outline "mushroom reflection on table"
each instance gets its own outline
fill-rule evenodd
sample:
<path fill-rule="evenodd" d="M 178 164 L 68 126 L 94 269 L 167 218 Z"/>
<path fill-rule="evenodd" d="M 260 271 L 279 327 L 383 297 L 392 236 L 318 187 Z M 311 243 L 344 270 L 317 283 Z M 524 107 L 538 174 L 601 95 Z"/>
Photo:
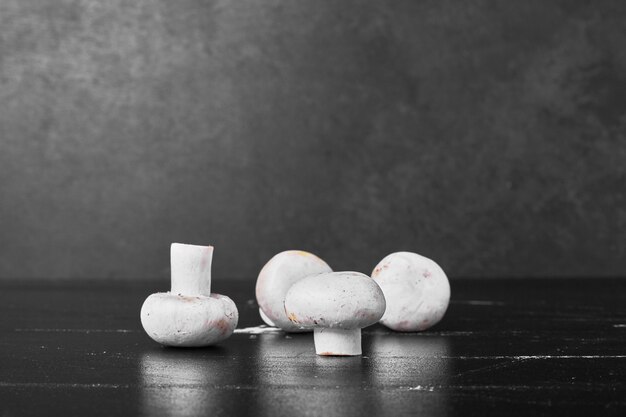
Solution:
<path fill-rule="evenodd" d="M 141 415 L 159 415 L 175 417 L 192 416 L 215 414 L 230 401 L 223 391 L 206 388 L 225 385 L 236 384 L 237 380 L 237 374 L 242 371 L 239 364 L 229 358 L 229 351 L 216 345 L 208 348 L 190 350 L 186 349 L 154 348 L 141 355 L 139 371 L 141 394 Z"/>

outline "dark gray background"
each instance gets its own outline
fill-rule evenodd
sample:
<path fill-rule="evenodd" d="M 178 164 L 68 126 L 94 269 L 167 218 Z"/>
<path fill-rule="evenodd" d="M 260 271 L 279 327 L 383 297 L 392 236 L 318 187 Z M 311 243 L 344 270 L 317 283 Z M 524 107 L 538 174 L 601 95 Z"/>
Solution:
<path fill-rule="evenodd" d="M 169 245 L 172 241 L 215 245 L 214 277 L 254 279 L 264 262 L 278 251 L 294 248 L 314 251 L 336 268 L 368 272 L 388 252 L 410 249 L 437 260 L 451 276 L 601 276 L 626 274 L 626 3 L 622 1 L 329 1 L 125 1 L 1 0 L 0 9 L 0 278 L 166 278 L 169 267 Z"/>

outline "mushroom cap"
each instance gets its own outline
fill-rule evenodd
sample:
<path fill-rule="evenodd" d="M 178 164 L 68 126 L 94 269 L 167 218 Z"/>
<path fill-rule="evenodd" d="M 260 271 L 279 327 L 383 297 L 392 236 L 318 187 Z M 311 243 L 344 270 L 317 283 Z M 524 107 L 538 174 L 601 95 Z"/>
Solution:
<path fill-rule="evenodd" d="M 450 286 L 446 274 L 438 264 L 430 259 L 412 252 L 396 252 L 385 257 L 375 268 L 372 273 L 372 277 L 378 284 L 384 293 L 387 304 L 386 312 L 380 321 L 383 325 L 397 331 L 411 332 L 424 330 L 439 322 L 446 312 L 450 297 Z"/>
<path fill-rule="evenodd" d="M 148 335 L 155 341 L 164 345 L 187 347 L 211 345 L 227 338 L 232 334 L 237 325 L 238 319 L 238 312 L 235 304 L 229 297 L 215 293 L 208 296 L 186 296 L 169 293 L 154 293 L 145 300 L 141 310 L 141 322 Z"/>
<path fill-rule="evenodd" d="M 306 277 L 333 271 L 328 264 L 314 254 L 298 250 L 290 250 L 279 253 L 269 260 L 260 272 L 256 284 L 256 298 L 261 311 L 266 316 L 263 320 L 287 331 L 303 331 L 290 321 L 285 313 L 284 304 L 286 293 L 293 284 Z"/>
<path fill-rule="evenodd" d="M 299 281 L 290 288 L 285 298 L 285 311 L 290 320 L 299 327 L 307 329 L 320 328 L 353 329 L 362 328 L 378 322 L 385 311 L 386 302 L 382 291 L 373 279 L 362 273 L 347 271 L 332 272 L 305 278 Z"/>

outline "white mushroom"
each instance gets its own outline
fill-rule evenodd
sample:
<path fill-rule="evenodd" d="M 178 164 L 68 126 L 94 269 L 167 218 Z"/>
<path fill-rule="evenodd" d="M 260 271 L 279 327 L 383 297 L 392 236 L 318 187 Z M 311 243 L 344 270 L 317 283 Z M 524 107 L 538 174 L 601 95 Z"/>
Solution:
<path fill-rule="evenodd" d="M 285 313 L 284 306 L 285 296 L 290 287 L 300 280 L 306 277 L 332 271 L 328 264 L 314 254 L 298 250 L 290 250 L 279 253 L 267 262 L 260 272 L 256 284 L 256 297 L 259 307 L 259 313 L 263 321 L 270 326 L 275 326 L 289 332 L 308 331 L 298 327 L 290 321 Z"/>
<path fill-rule="evenodd" d="M 211 294 L 211 270 L 213 247 L 172 243 L 171 248 L 171 292 L 151 294 L 145 301 L 141 310 L 141 322 L 147 334 L 158 343 L 169 346 L 193 347 L 210 345 L 228 338 L 237 326 L 238 312 L 235 304 L 230 298 L 219 294 Z"/>
<path fill-rule="evenodd" d="M 396 331 L 409 332 L 422 331 L 432 326 L 441 320 L 447 309 L 450 297 L 450 286 L 446 275 L 439 265 L 426 257 L 410 252 L 397 252 L 386 256 L 375 268 L 372 273 L 372 277 L 378 284 L 384 293 L 387 304 L 387 309 L 380 323 Z"/>
<path fill-rule="evenodd" d="M 314 329 L 314 341 L 317 354 L 327 356 L 352 356 L 361 354 L 361 328 L 371 325 L 379 321 L 385 310 L 385 299 L 383 293 L 377 284 L 369 276 L 356 272 L 332 272 L 320 275 L 304 278 L 293 285 L 286 294 L 285 301 L 285 311 L 290 321 L 302 329 Z"/>

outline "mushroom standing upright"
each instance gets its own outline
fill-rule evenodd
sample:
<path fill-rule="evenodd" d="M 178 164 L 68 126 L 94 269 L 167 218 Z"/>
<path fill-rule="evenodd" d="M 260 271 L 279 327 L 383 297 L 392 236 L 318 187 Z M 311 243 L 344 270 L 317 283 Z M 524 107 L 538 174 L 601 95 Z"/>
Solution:
<path fill-rule="evenodd" d="M 145 300 L 141 310 L 141 322 L 146 332 L 153 340 L 166 346 L 195 347 L 211 345 L 229 337 L 237 326 L 238 312 L 235 304 L 230 298 L 219 294 L 211 294 L 211 270 L 213 247 L 173 243 L 171 247 L 171 291 L 166 293 L 154 293 Z"/>
<path fill-rule="evenodd" d="M 327 273 L 302 279 L 293 285 L 286 294 L 285 301 L 285 311 L 290 321 L 296 326 L 303 329 L 313 329 L 316 354 L 326 356 L 353 356 L 362 354 L 361 341 L 361 328 L 374 324 L 383 316 L 386 303 L 383 293 L 379 287 L 369 276 L 356 272 L 343 271 Z"/>
<path fill-rule="evenodd" d="M 286 293 L 293 284 L 306 277 L 333 271 L 328 264 L 314 254 L 299 250 L 288 250 L 280 253 L 271 258 L 260 271 L 256 284 L 256 297 L 259 307 L 259 313 L 263 321 L 270 326 L 275 326 L 289 332 L 307 331 L 310 329 L 302 329 L 292 323 L 285 314 L 284 303 Z"/>
<path fill-rule="evenodd" d="M 385 257 L 373 270 L 372 277 L 378 284 L 384 293 L 387 304 L 386 312 L 380 321 L 385 326 L 397 331 L 408 332 L 422 331 L 432 326 L 441 320 L 447 309 L 450 297 L 450 286 L 446 274 L 438 264 L 430 259 L 412 252 L 396 252 Z"/>

